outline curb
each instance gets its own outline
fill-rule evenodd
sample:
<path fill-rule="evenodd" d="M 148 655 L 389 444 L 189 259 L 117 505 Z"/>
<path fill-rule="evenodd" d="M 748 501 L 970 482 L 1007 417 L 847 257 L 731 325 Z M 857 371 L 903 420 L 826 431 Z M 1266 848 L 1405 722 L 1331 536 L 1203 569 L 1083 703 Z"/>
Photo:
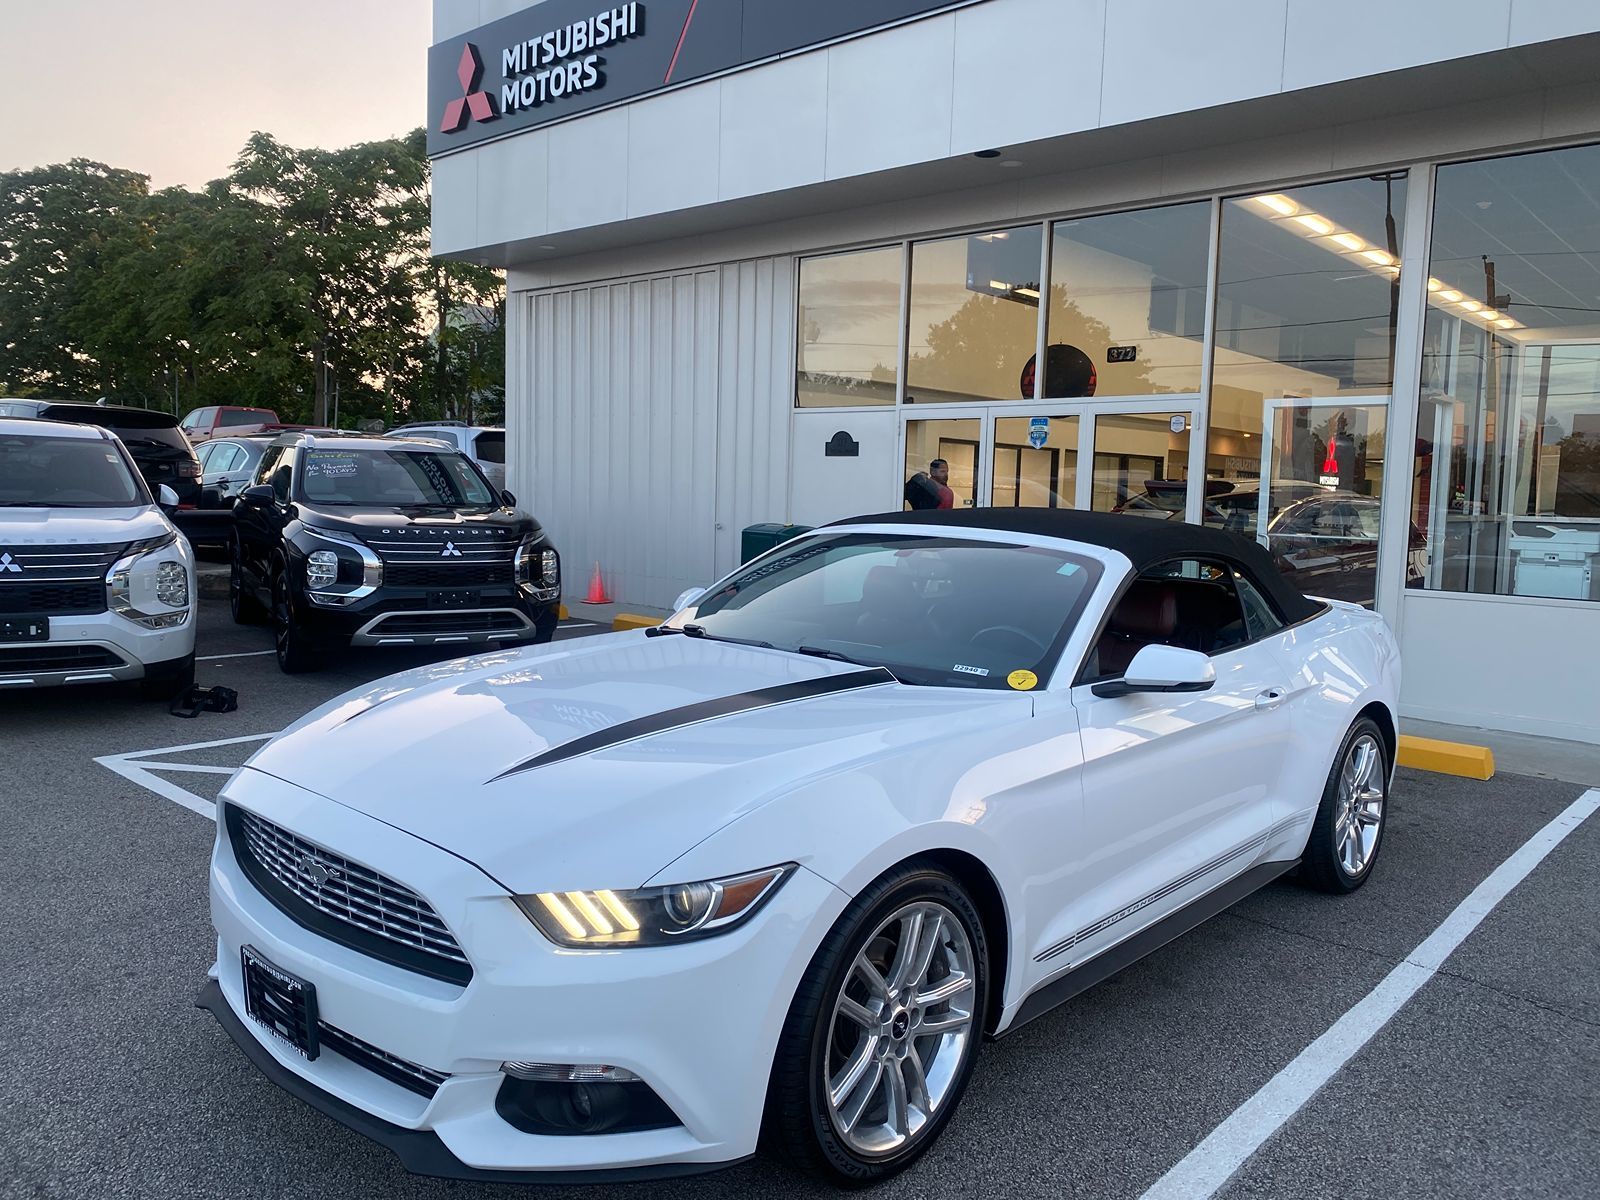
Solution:
<path fill-rule="evenodd" d="M 1486 782 L 1495 775 L 1493 752 L 1487 747 L 1405 735 L 1401 735 L 1398 740 L 1397 765 Z"/>
<path fill-rule="evenodd" d="M 614 631 L 636 630 L 653 627 L 661 623 L 662 618 L 626 613 L 618 613 L 613 617 L 612 626 Z"/>
<path fill-rule="evenodd" d="M 208 564 L 199 564 L 196 573 L 196 587 L 199 597 L 207 599 L 226 599 L 229 593 L 230 568 L 226 565 Z"/>

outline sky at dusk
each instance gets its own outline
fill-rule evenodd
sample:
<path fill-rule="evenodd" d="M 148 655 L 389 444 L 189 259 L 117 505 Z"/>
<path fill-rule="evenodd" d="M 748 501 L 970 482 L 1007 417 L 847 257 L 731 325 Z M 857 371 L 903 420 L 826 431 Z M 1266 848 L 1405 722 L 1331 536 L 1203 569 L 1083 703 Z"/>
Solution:
<path fill-rule="evenodd" d="M 153 189 L 179 184 L 196 188 L 226 172 L 252 130 L 266 131 L 293 145 L 332 148 L 400 134 L 425 123 L 425 64 L 432 32 L 429 0 L 0 0 L 0 171 L 84 157 L 151 175 Z"/>

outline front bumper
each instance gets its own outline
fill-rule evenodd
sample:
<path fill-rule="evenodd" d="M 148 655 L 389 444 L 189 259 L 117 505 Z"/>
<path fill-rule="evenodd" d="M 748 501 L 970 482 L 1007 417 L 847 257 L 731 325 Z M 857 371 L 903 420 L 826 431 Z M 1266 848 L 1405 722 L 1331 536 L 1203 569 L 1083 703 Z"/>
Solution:
<path fill-rule="evenodd" d="M 231 780 L 223 796 L 309 841 L 388 875 L 425 897 L 456 936 L 474 969 L 465 987 L 374 959 L 301 927 L 245 879 L 221 822 L 211 872 L 212 913 L 218 936 L 218 960 L 211 973 L 218 994 L 207 1001 L 254 1060 L 274 1063 L 273 1078 L 324 1111 L 396 1150 L 409 1168 L 423 1173 L 505 1178 L 524 1173 L 553 1182 L 575 1172 L 689 1173 L 729 1165 L 755 1152 L 773 1052 L 800 974 L 847 899 L 831 885 L 802 868 L 749 924 L 721 937 L 670 947 L 596 951 L 562 951 L 542 937 L 499 885 L 462 860 L 363 814 L 249 768 Z M 629 1069 L 645 1081 L 682 1123 L 665 1128 L 592 1135 L 551 1136 L 521 1132 L 500 1116 L 495 1105 L 505 1061 L 609 1064 Z M 447 1077 L 430 1099 L 327 1049 L 309 1062 L 244 1015 L 240 948 L 248 945 L 283 969 L 314 983 L 321 1019 L 384 1052 Z"/>
<path fill-rule="evenodd" d="M 110 611 L 91 615 L 51 616 L 49 641 L 0 644 L 0 690 L 19 688 L 134 681 L 145 677 L 149 668 L 176 662 L 194 653 L 195 620 L 192 608 L 188 621 L 172 629 L 148 630 Z"/>
<path fill-rule="evenodd" d="M 476 594 L 473 606 L 438 607 L 438 589 L 385 587 L 352 605 L 340 607 L 318 604 L 305 597 L 296 606 L 297 616 L 313 635 L 361 647 L 441 645 L 491 646 L 550 641 L 558 623 L 558 603 L 532 601 L 508 587 L 472 589 Z"/>

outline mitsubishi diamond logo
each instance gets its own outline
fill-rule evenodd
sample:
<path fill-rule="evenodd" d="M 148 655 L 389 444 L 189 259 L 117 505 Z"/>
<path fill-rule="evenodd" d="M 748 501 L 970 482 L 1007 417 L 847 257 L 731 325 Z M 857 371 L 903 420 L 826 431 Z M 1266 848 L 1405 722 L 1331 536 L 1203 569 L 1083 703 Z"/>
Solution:
<path fill-rule="evenodd" d="M 0 553 L 0 573 L 10 572 L 11 573 L 22 573 L 23 568 L 19 563 L 15 562 L 10 552 Z"/>
<path fill-rule="evenodd" d="M 463 557 L 462 551 L 457 548 L 453 541 L 448 541 L 441 552 L 441 557 Z"/>

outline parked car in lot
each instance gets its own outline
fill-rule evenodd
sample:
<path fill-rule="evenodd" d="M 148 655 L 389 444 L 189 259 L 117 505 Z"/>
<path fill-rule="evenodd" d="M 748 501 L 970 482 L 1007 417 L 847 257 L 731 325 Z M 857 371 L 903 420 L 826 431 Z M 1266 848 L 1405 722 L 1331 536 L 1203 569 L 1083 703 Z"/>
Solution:
<path fill-rule="evenodd" d="M 235 503 L 229 590 L 234 618 L 243 623 L 267 617 L 273 628 L 279 666 L 290 674 L 311 669 L 335 646 L 457 645 L 479 646 L 550 640 L 556 627 L 560 590 L 559 555 L 536 520 L 516 508 L 514 496 L 494 487 L 464 454 L 432 443 L 384 437 L 296 433 L 276 438 L 261 456 L 253 483 Z"/>
<path fill-rule="evenodd" d="M 276 435 L 272 434 L 256 434 L 213 439 L 200 445 L 196 451 L 201 467 L 201 495 L 199 507 L 203 509 L 231 509 L 235 499 L 254 479 L 261 457 Z"/>
<path fill-rule="evenodd" d="M 44 400 L 7 399 L 0 401 L 0 417 L 27 417 L 100 426 L 115 433 L 125 446 L 139 472 L 152 490 L 164 485 L 173 490 L 179 510 L 197 507 L 200 497 L 200 467 L 192 447 L 179 430 L 177 420 L 163 411 L 116 405 Z"/>
<path fill-rule="evenodd" d="M 473 426 L 457 420 L 403 425 L 389 431 L 394 437 L 421 437 L 442 441 L 472 458 L 495 486 L 504 488 L 506 482 L 505 471 L 505 429 L 498 426 Z"/>
<path fill-rule="evenodd" d="M 220 954 L 200 1000 L 271 1079 L 430 1174 L 545 1179 L 620 1170 L 635 1178 L 706 1170 L 752 1154 L 763 1130 L 797 1162 L 840 1184 L 862 1185 L 895 1173 L 928 1148 L 960 1103 L 981 1040 L 1009 1033 L 1287 871 L 1332 894 L 1360 888 L 1381 852 L 1395 749 L 1399 659 L 1388 625 L 1355 605 L 1309 601 L 1287 584 L 1257 543 L 1205 527 L 1058 510 L 988 508 L 861 517 L 790 540 L 680 603 L 660 627 L 414 669 L 330 701 L 266 745 L 222 789 L 210 884 Z"/>
<path fill-rule="evenodd" d="M 195 409 L 183 418 L 180 427 L 191 443 L 198 445 L 218 437 L 242 435 L 280 428 L 276 411 L 264 408 L 233 406 L 208 406 Z"/>
<path fill-rule="evenodd" d="M 164 699 L 193 684 L 195 570 L 191 550 L 158 505 L 120 440 L 103 428 L 38 420 L 0 418 L 0 689 L 137 680 L 147 695 Z M 176 502 L 170 487 L 161 485 L 158 494 L 167 506 Z"/>

